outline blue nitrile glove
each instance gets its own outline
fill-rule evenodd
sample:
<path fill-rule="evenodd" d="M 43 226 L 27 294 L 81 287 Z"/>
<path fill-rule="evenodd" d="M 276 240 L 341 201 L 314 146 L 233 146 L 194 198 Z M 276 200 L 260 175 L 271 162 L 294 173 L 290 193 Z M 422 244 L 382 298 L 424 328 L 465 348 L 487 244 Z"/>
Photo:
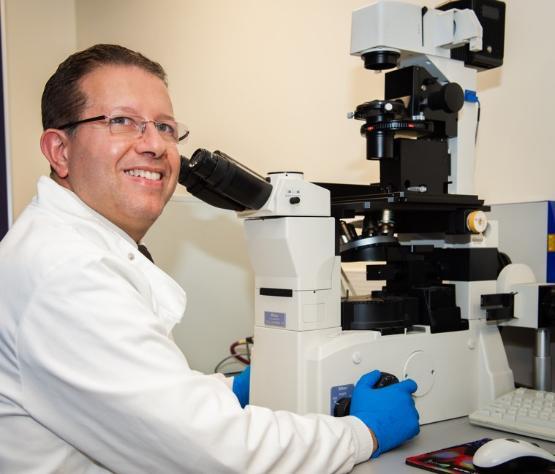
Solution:
<path fill-rule="evenodd" d="M 378 446 L 372 457 L 376 457 L 385 452 L 401 444 L 419 433 L 419 415 L 417 411 L 411 394 L 416 391 L 417 385 L 413 380 L 409 379 L 380 388 L 372 388 L 381 376 L 380 371 L 375 370 L 359 378 L 353 392 L 350 408 L 350 415 L 357 417 L 367 425 L 373 432 L 378 442 Z"/>
<path fill-rule="evenodd" d="M 233 382 L 232 389 L 234 393 L 238 399 L 242 408 L 244 408 L 249 402 L 250 378 L 250 364 L 239 374 L 234 377 Z"/>

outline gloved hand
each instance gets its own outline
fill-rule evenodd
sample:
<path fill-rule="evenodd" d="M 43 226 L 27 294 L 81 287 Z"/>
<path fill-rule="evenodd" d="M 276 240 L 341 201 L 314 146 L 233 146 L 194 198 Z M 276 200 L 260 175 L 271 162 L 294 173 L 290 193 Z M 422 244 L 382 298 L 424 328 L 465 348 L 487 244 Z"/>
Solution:
<path fill-rule="evenodd" d="M 373 458 L 401 444 L 419 433 L 419 415 L 417 411 L 411 394 L 416 391 L 417 385 L 413 380 L 409 379 L 377 389 L 372 388 L 381 376 L 380 371 L 374 370 L 360 378 L 354 389 L 351 401 L 350 414 L 359 418 L 372 430 L 378 442 L 378 446 L 372 456 Z"/>
<path fill-rule="evenodd" d="M 233 382 L 232 389 L 234 393 L 238 399 L 242 408 L 244 408 L 249 402 L 250 380 L 250 364 L 239 374 L 234 377 Z"/>

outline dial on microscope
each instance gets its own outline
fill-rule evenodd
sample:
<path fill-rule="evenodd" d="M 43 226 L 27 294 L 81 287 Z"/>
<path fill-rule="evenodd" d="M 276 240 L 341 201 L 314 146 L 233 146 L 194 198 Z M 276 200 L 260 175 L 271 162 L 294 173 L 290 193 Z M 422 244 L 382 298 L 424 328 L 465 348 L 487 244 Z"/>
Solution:
<path fill-rule="evenodd" d="M 345 397 L 338 400 L 334 408 L 334 416 L 339 417 L 348 416 L 350 413 L 351 397 Z M 381 372 L 381 375 L 377 382 L 374 384 L 373 388 L 376 389 L 382 388 L 395 383 L 399 383 L 399 379 L 394 375 L 386 372 Z"/>

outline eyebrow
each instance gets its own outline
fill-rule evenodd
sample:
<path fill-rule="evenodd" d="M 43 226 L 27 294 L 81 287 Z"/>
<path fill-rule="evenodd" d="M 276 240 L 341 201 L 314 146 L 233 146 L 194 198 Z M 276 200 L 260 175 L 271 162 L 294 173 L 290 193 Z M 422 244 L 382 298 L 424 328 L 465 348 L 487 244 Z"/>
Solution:
<path fill-rule="evenodd" d="M 119 113 L 121 112 L 125 113 L 129 113 L 138 116 L 142 116 L 134 108 L 126 106 L 118 106 L 114 108 L 110 114 Z M 157 116 L 156 120 L 168 120 L 175 121 L 175 119 L 172 115 L 164 114 L 164 113 Z"/>
<path fill-rule="evenodd" d="M 175 119 L 172 115 L 162 114 L 157 117 L 160 119 L 164 119 L 168 120 L 175 121 Z"/>

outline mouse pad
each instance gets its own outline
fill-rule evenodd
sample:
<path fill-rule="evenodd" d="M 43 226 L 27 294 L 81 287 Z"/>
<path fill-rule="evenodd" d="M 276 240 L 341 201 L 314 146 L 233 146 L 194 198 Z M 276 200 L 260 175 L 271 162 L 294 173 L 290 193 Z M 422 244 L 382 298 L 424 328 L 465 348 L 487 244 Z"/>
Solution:
<path fill-rule="evenodd" d="M 487 442 L 491 440 L 490 438 L 484 438 L 482 439 L 455 446 L 406 458 L 406 464 L 423 469 L 428 471 L 440 473 L 477 473 L 472 462 L 473 456 L 477 449 Z"/>

